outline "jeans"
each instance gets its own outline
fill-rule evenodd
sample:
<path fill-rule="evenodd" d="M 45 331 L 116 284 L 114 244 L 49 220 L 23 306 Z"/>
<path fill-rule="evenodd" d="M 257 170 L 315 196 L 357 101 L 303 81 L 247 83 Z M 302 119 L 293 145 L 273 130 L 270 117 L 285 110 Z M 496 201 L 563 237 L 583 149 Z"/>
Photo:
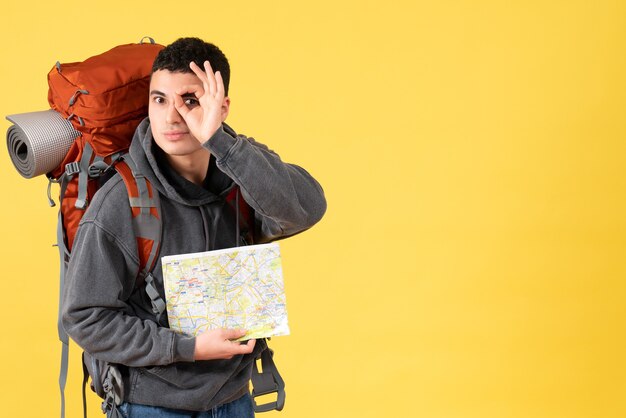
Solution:
<path fill-rule="evenodd" d="M 137 404 L 124 403 L 118 407 L 121 413 L 124 418 L 254 418 L 254 409 L 251 396 L 247 394 L 240 398 L 229 403 L 215 407 L 208 411 L 202 412 L 197 412 L 164 408 Z"/>

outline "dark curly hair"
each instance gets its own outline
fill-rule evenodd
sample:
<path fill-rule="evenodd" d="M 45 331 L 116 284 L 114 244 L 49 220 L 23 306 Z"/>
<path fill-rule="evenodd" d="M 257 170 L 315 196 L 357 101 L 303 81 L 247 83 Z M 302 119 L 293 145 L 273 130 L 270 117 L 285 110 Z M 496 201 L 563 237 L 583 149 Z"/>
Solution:
<path fill-rule="evenodd" d="M 208 59 L 214 72 L 220 71 L 224 84 L 226 97 L 228 94 L 230 75 L 230 67 L 227 58 L 219 48 L 215 45 L 194 37 L 189 37 L 185 38 L 180 38 L 160 51 L 155 59 L 152 68 L 153 73 L 160 70 L 167 70 L 172 72 L 193 73 L 189 66 L 192 61 L 196 63 L 200 68 L 204 69 L 204 61 Z"/>

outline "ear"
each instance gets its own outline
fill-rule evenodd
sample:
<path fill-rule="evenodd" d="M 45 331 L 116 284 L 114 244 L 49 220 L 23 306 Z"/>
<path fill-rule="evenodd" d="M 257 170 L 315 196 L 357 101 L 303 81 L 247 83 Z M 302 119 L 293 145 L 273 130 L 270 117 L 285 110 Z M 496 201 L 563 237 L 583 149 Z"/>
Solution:
<path fill-rule="evenodd" d="M 230 99 L 229 97 L 225 97 L 222 103 L 221 112 L 221 119 L 223 123 L 226 119 L 229 113 L 230 103 Z"/>

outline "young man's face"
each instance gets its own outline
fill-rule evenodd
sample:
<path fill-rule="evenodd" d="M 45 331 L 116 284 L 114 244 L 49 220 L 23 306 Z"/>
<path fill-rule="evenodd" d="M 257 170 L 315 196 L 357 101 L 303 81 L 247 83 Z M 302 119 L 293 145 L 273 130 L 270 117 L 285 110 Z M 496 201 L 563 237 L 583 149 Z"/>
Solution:
<path fill-rule="evenodd" d="M 198 77 L 192 73 L 171 72 L 167 70 L 159 70 L 152 74 L 150 85 L 149 116 L 153 137 L 158 146 L 167 154 L 173 156 L 180 156 L 189 155 L 202 149 L 202 145 L 190 132 L 184 120 L 174 106 L 174 98 L 178 90 L 186 86 L 198 86 L 202 87 L 202 83 Z M 183 95 L 183 100 L 188 107 L 198 106 L 198 102 L 194 95 Z"/>

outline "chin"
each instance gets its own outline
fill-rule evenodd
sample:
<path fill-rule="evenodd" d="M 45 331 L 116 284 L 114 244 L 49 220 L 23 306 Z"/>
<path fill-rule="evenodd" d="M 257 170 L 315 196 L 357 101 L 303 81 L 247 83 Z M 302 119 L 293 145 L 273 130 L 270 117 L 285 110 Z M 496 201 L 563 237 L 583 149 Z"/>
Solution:
<path fill-rule="evenodd" d="M 167 154 L 173 156 L 185 156 L 192 155 L 203 149 L 203 147 L 199 145 L 195 145 L 186 144 L 183 146 L 174 146 L 178 144 L 171 144 L 167 147 L 162 147 L 163 151 Z M 182 145 L 184 144 L 179 144 Z"/>

